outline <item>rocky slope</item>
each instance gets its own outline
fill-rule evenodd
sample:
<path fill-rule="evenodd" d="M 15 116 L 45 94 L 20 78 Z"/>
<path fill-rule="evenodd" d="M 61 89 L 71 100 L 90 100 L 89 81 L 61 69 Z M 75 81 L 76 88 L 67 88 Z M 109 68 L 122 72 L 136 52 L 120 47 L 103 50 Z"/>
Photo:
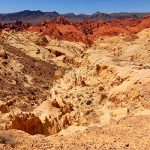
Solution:
<path fill-rule="evenodd" d="M 0 149 L 7 149 L 78 149 L 148 149 L 150 146 L 148 141 L 150 140 L 149 136 L 150 98 L 150 51 L 150 19 L 148 16 L 142 19 L 136 19 L 118 20 L 107 22 L 94 22 L 90 21 L 79 23 L 74 23 L 62 18 L 58 18 L 51 21 L 45 21 L 38 25 L 25 24 L 18 22 L 1 26 L 0 43 L 0 127 L 1 131 L 0 136 Z"/>

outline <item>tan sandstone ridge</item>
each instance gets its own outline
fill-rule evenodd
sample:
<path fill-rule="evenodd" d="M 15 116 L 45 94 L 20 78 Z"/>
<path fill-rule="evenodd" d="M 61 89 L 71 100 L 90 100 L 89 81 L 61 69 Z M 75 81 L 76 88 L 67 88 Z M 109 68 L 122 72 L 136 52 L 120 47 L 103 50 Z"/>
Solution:
<path fill-rule="evenodd" d="M 19 31 L 9 29 L 2 30 L 0 37 L 0 127 L 1 131 L 0 136 L 0 149 L 26 149 L 30 150 L 47 149 L 103 149 L 130 149 L 139 150 L 144 149 L 148 150 L 150 146 L 149 143 L 150 138 L 149 134 L 150 122 L 149 124 L 150 114 L 150 66 L 149 62 L 150 56 L 150 28 L 145 29 L 145 24 L 149 24 L 149 18 L 145 18 L 135 25 L 140 27 L 137 32 L 130 34 L 126 33 L 120 34 L 106 35 L 98 34 L 98 37 L 94 39 L 90 46 L 81 40 L 73 40 L 52 38 L 49 34 L 42 32 L 34 32 L 23 30 Z M 51 24 L 60 24 L 61 28 L 63 23 L 65 27 L 71 24 L 65 21 L 60 23 L 61 20 L 57 20 Z M 116 22 L 107 23 L 109 26 Z M 119 28 L 125 28 L 123 25 Z M 144 25 L 140 24 L 145 21 Z M 128 22 L 136 22 L 132 20 Z"/>

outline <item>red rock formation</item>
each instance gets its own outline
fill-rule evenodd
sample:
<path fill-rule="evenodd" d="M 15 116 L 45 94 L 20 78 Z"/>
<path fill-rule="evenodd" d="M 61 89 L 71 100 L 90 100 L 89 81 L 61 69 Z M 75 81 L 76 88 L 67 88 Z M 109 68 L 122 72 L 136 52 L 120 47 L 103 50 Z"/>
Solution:
<path fill-rule="evenodd" d="M 41 32 L 45 34 L 50 36 L 52 38 L 62 40 L 62 39 L 64 40 L 75 41 L 79 42 L 81 41 L 85 43 L 87 43 L 87 41 L 88 41 L 86 36 L 82 31 L 78 30 L 78 28 L 72 23 L 71 23 L 65 19 L 59 18 L 49 21 L 46 21 L 41 24 L 43 25 L 31 26 L 29 29 L 29 31 L 32 31 Z"/>
<path fill-rule="evenodd" d="M 87 44 L 89 44 L 96 38 L 100 36 L 105 36 L 105 35 L 109 36 L 113 36 L 121 34 L 126 34 L 130 35 L 135 34 L 141 31 L 146 28 L 149 28 L 150 26 L 150 17 L 148 16 L 144 17 L 146 18 L 140 19 L 134 19 L 114 20 L 106 22 L 107 21 L 94 21 L 74 22 L 70 22 L 63 18 L 60 18 L 54 19 L 50 21 L 45 21 L 42 25 L 32 26 L 28 29 L 31 31 L 43 32 L 43 33 L 48 35 L 53 38 L 67 40 L 72 41 L 83 42 Z"/>
<path fill-rule="evenodd" d="M 13 23 L 8 24 L 4 24 L 2 28 L 5 29 L 12 29 L 17 31 L 24 30 L 28 30 L 32 32 L 41 32 L 46 35 L 48 35 L 52 38 L 55 39 L 73 41 L 79 42 L 83 42 L 87 44 L 91 44 L 95 38 L 99 37 L 100 36 L 113 36 L 121 34 L 133 35 L 141 31 L 146 28 L 150 28 L 150 16 L 147 16 L 142 19 L 131 19 L 133 18 L 121 20 L 103 21 L 91 21 L 75 22 L 71 22 L 64 18 L 60 17 L 52 20 L 47 21 L 49 20 L 42 21 L 39 25 L 23 24 L 22 22 L 18 21 L 12 24 Z"/>

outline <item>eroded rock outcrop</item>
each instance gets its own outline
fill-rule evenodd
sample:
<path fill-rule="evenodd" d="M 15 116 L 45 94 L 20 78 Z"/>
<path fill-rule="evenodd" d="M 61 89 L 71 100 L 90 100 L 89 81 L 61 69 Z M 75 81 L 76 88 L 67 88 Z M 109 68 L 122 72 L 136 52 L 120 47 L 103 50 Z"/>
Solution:
<path fill-rule="evenodd" d="M 20 113 L 16 115 L 14 115 L 12 120 L 11 121 L 10 125 L 7 126 L 7 129 L 16 129 L 21 130 L 33 135 L 38 134 L 47 135 L 45 136 L 56 134 L 62 130 L 62 129 L 66 129 L 67 127 L 71 125 L 71 117 L 75 117 L 70 115 L 70 114 L 73 110 L 73 106 L 69 103 L 62 102 L 61 104 L 55 101 L 45 101 L 31 113 Z"/>
<path fill-rule="evenodd" d="M 6 128 L 11 129 L 16 129 L 24 131 L 33 135 L 38 134 L 42 134 L 43 132 L 42 124 L 39 118 L 37 117 L 33 114 L 25 114 L 21 113 L 23 114 L 17 114 L 19 115 L 15 116 L 10 126 Z"/>

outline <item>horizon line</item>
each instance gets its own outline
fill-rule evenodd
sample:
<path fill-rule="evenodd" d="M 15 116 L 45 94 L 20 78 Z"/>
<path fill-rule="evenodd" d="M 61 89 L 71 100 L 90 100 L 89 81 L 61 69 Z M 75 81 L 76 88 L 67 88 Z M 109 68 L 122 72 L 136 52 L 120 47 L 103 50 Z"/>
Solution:
<path fill-rule="evenodd" d="M 149 12 L 147 11 L 141 11 L 143 12 L 139 11 L 132 11 L 134 12 L 130 11 L 121 11 L 111 12 L 97 11 L 89 13 L 83 13 L 85 12 L 81 13 L 69 12 L 63 12 L 63 13 L 53 10 L 55 11 L 49 11 L 37 10 L 39 9 L 35 10 L 25 9 L 26 10 L 21 10 L 9 12 L 0 12 L 0 14 L 10 14 L 17 13 L 25 11 L 39 11 L 45 13 L 51 12 L 55 12 L 59 14 L 67 14 L 71 13 L 77 15 L 83 14 L 90 15 L 94 14 L 95 13 L 102 13 L 107 14 L 122 13 L 150 13 L 150 10 Z"/>

